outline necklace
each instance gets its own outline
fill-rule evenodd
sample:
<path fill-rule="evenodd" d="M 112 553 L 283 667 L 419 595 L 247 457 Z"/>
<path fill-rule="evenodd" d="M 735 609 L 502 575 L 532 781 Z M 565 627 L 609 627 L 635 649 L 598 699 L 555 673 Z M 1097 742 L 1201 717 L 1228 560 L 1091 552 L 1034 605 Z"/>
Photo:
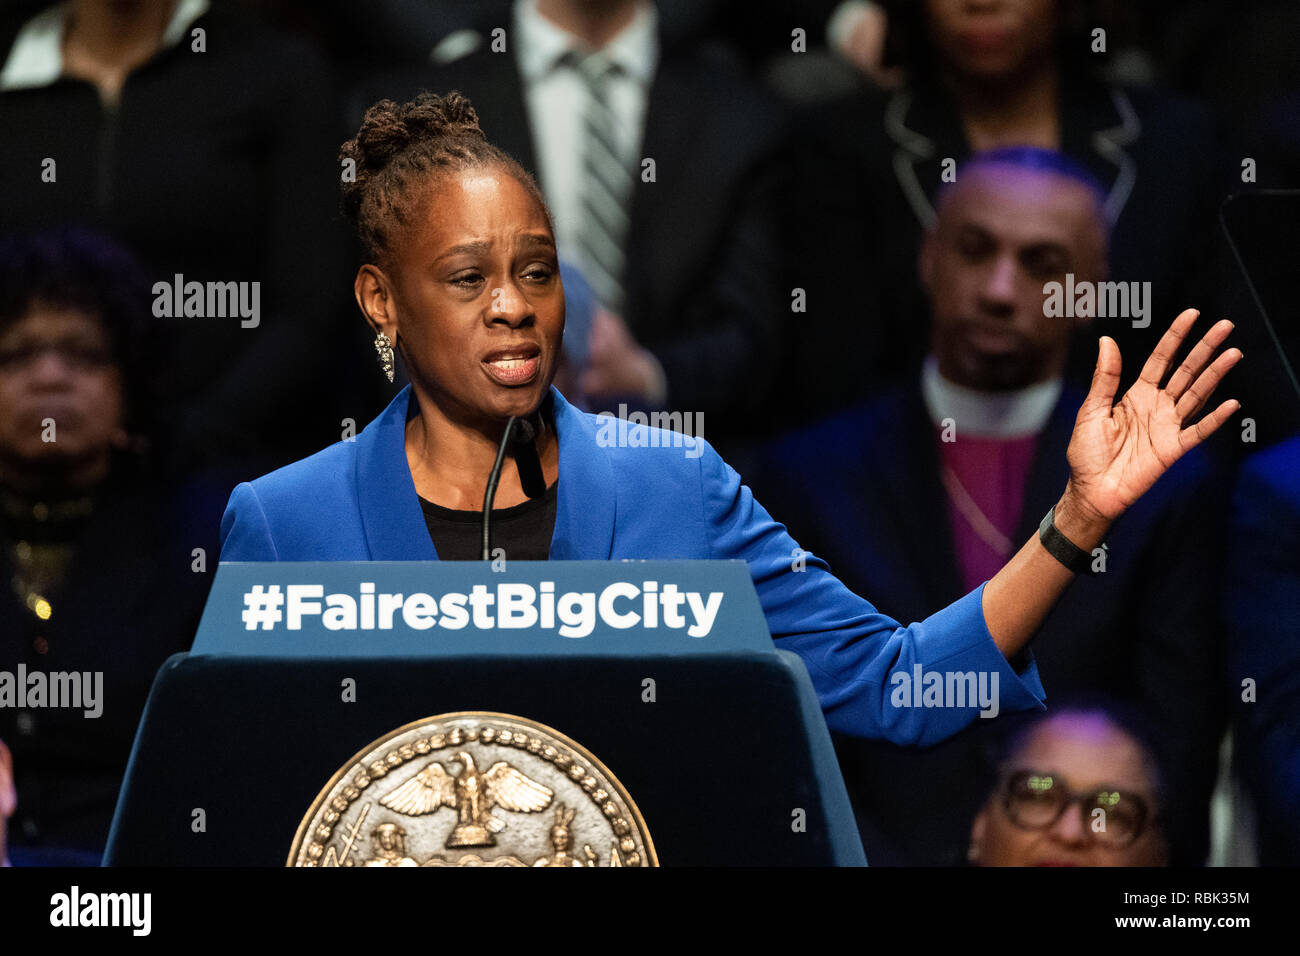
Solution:
<path fill-rule="evenodd" d="M 1004 560 L 1008 559 L 1013 552 L 1014 546 L 1013 542 L 997 528 L 975 501 L 949 465 L 944 464 L 942 468 L 942 480 L 950 499 L 980 539 L 992 550 Z"/>

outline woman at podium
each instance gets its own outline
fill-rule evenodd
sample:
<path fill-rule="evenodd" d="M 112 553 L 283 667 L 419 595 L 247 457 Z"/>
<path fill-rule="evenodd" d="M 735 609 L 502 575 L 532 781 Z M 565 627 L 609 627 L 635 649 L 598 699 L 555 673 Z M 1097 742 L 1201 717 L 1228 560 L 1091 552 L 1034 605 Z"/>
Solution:
<path fill-rule="evenodd" d="M 1113 340 L 1102 337 L 1090 392 L 1081 410 L 1067 451 L 1072 477 L 1040 529 L 990 581 L 923 621 L 903 627 L 848 590 L 818 557 L 804 552 L 704 439 L 675 440 L 645 425 L 608 429 L 608 420 L 575 409 L 553 385 L 565 322 L 565 302 L 551 217 L 535 182 L 515 161 L 487 142 L 465 97 L 423 94 L 404 104 L 383 100 L 368 111 L 356 136 L 342 147 L 344 203 L 356 225 L 364 257 L 353 285 L 357 302 L 373 330 L 380 369 L 391 378 L 398 353 L 411 381 L 359 435 L 235 489 L 222 521 L 222 561 L 426 560 L 480 558 L 479 519 L 499 451 L 506 457 L 491 509 L 496 544 L 507 559 L 741 559 L 747 562 L 773 639 L 805 660 L 831 730 L 907 743 L 932 744 L 968 724 L 980 707 L 920 706 L 898 691 L 902 679 L 943 670 L 990 675 L 1002 711 L 1042 708 L 1043 690 L 1026 644 L 1075 574 L 1086 573 L 1111 524 L 1177 459 L 1220 427 L 1239 406 L 1228 400 L 1193 421 L 1241 352 L 1220 349 L 1232 326 L 1218 321 L 1164 382 L 1198 314 L 1188 309 L 1171 324 L 1134 386 L 1115 404 L 1121 357 Z M 510 418 L 527 421 L 525 443 L 502 441 Z"/>

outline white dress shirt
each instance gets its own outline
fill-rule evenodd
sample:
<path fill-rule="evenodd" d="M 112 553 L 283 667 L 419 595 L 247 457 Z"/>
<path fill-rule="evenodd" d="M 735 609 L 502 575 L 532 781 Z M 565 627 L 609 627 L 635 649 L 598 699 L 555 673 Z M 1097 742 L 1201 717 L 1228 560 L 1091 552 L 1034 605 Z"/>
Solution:
<path fill-rule="evenodd" d="M 66 0 L 48 7 L 26 22 L 16 36 L 4 65 L 0 70 L 0 91 L 46 87 L 59 79 L 63 72 L 62 39 L 71 4 Z M 160 48 L 167 49 L 181 42 L 192 23 L 209 10 L 209 0 L 179 0 L 164 31 Z"/>
<path fill-rule="evenodd" d="M 941 428 L 944 419 L 952 419 L 958 432 L 977 437 L 1007 439 L 1025 437 L 1040 432 L 1050 417 L 1062 392 L 1063 379 L 1055 378 L 1014 391 L 995 393 L 973 390 L 949 381 L 940 374 L 937 360 L 932 354 L 924 362 L 921 379 L 923 398 L 932 422 Z"/>
<path fill-rule="evenodd" d="M 582 41 L 539 13 L 537 0 L 518 0 L 514 9 L 513 47 L 522 79 L 541 188 L 554 218 L 560 256 L 571 261 L 582 261 L 578 241 L 582 218 L 581 176 L 584 148 L 584 118 L 591 96 L 577 69 L 560 61 L 570 50 L 588 52 Z M 609 96 L 612 110 L 618 119 L 616 148 L 634 176 L 640 176 L 641 148 L 648 94 L 658 61 L 657 14 L 652 3 L 641 2 L 632 20 L 601 49 L 621 70 L 610 79 Z"/>

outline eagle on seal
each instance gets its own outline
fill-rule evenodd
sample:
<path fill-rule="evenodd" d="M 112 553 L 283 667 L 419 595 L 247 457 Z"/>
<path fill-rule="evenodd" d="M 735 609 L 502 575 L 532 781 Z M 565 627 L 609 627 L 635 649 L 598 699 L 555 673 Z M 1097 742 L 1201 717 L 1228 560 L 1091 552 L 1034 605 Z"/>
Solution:
<path fill-rule="evenodd" d="M 494 846 L 496 841 L 492 834 L 505 830 L 505 824 L 490 812 L 496 807 L 517 812 L 538 812 L 548 808 L 554 792 L 503 761 L 498 761 L 485 771 L 479 772 L 470 753 L 462 751 L 454 755 L 461 766 L 461 771 L 453 776 L 436 761 L 380 799 L 382 805 L 403 814 L 413 816 L 428 814 L 445 807 L 457 810 L 458 822 L 445 843 L 446 848 Z"/>

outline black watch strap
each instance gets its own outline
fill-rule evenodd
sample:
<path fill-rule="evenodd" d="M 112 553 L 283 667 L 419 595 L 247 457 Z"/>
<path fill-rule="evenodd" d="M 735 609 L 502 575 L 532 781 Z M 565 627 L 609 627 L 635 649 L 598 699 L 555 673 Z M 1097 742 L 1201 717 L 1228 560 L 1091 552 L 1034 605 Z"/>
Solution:
<path fill-rule="evenodd" d="M 1080 548 L 1068 539 L 1054 524 L 1054 505 L 1047 513 L 1040 524 L 1039 537 L 1044 549 L 1074 574 L 1092 576 L 1093 557 L 1091 553 Z"/>

